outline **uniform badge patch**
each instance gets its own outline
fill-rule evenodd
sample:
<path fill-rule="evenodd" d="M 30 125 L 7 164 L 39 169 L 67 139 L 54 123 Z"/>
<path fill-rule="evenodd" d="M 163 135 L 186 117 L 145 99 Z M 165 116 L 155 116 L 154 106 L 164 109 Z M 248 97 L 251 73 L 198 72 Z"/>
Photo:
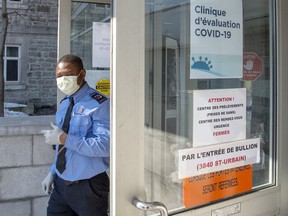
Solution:
<path fill-rule="evenodd" d="M 96 92 L 97 93 L 94 93 L 90 96 L 93 98 L 96 100 L 98 100 L 96 101 L 100 104 L 107 100 L 107 98 L 101 94 Z"/>
<path fill-rule="evenodd" d="M 81 113 L 83 113 L 84 109 L 83 108 L 79 108 L 78 112 Z"/>

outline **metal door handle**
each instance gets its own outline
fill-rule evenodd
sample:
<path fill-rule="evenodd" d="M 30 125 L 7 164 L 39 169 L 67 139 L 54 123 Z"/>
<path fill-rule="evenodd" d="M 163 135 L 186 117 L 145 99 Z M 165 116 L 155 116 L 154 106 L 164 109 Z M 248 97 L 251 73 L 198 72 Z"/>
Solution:
<path fill-rule="evenodd" d="M 157 210 L 160 211 L 160 216 L 168 216 L 168 212 L 166 207 L 163 203 L 159 202 L 143 202 L 141 201 L 137 198 L 133 198 L 132 203 L 135 207 L 144 211 L 153 211 Z"/>

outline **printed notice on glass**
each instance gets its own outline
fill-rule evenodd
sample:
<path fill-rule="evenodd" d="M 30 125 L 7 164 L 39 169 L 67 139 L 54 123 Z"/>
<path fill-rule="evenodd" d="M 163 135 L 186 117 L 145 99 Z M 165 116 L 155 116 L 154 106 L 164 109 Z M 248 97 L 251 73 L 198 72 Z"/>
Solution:
<path fill-rule="evenodd" d="M 237 167 L 247 165 L 255 164 L 260 162 L 260 138 L 256 138 L 252 139 L 242 140 L 234 142 L 202 147 L 185 149 L 179 150 L 178 157 L 178 178 L 181 179 L 208 173 L 214 172 Z"/>
<path fill-rule="evenodd" d="M 190 30 L 191 35 L 190 62 L 190 79 L 202 79 L 237 78 L 242 78 L 243 50 L 243 15 L 242 0 L 191 0 L 191 26 Z"/>
<path fill-rule="evenodd" d="M 93 42 L 92 61 L 92 67 L 101 68 L 110 68 L 110 23 L 94 22 L 93 23 L 93 39 L 92 44 Z"/>
<path fill-rule="evenodd" d="M 246 88 L 238 88 L 236 89 L 203 90 L 195 90 L 193 93 L 193 147 L 202 146 L 245 139 L 246 139 Z"/>
<path fill-rule="evenodd" d="M 182 187 L 183 201 L 183 205 L 187 208 L 207 203 L 228 197 L 248 191 L 252 189 L 252 176 L 253 170 L 252 165 L 246 165 L 248 166 L 243 166 L 211 173 L 204 174 L 183 179 Z M 223 214 L 226 215 L 231 215 L 229 214 Z"/>

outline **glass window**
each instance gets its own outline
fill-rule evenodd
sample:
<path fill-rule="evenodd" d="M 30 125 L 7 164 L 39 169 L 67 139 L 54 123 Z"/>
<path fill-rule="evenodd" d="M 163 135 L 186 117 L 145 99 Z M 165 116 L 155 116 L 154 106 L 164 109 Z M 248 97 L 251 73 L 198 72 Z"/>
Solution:
<path fill-rule="evenodd" d="M 18 81 L 18 61 L 16 60 L 7 60 L 7 71 L 6 75 L 7 73 L 6 81 Z"/>
<path fill-rule="evenodd" d="M 19 72 L 20 58 L 20 46 L 6 46 L 5 49 L 4 63 L 5 75 L 5 81 L 8 82 L 15 82 L 19 81 L 19 76 L 20 70 Z"/>
<path fill-rule="evenodd" d="M 17 47 L 6 47 L 7 52 L 6 57 L 18 57 L 19 53 L 18 52 L 19 48 Z"/>
<path fill-rule="evenodd" d="M 238 25 L 233 25 L 234 15 L 230 15 L 231 20 L 221 24 L 218 30 L 225 27 L 227 31 L 219 32 L 208 27 L 209 17 L 215 13 L 225 16 L 227 12 L 221 1 L 210 6 L 200 3 L 191 10 L 193 1 L 180 0 L 145 0 L 146 19 L 145 24 L 145 88 L 145 123 L 146 127 L 145 150 L 145 178 L 147 199 L 151 201 L 160 200 L 165 204 L 170 212 L 177 212 L 187 208 L 191 208 L 242 195 L 275 184 L 275 160 L 274 151 L 276 143 L 274 131 L 275 111 L 274 84 L 276 71 L 273 65 L 275 61 L 273 51 L 273 9 L 271 1 L 263 0 L 243 0 L 243 20 L 238 21 L 243 25 L 243 47 L 240 51 L 241 55 L 240 68 L 241 77 L 214 78 L 190 78 L 191 69 L 193 61 L 198 63 L 198 68 L 209 71 L 213 74 L 213 63 L 205 56 L 193 57 L 191 47 L 204 47 L 205 43 L 210 43 L 212 35 L 229 39 Z M 196 169 L 207 168 L 204 174 L 183 178 L 179 178 L 179 150 L 186 149 L 196 151 L 198 143 L 193 143 L 197 134 L 193 134 L 193 126 L 197 125 L 194 106 L 203 102 L 194 98 L 200 93 L 206 93 L 210 90 L 211 94 L 238 91 L 242 91 L 244 89 L 243 106 L 242 111 L 245 125 L 242 139 L 235 138 L 229 141 L 227 145 L 232 145 L 232 149 L 236 149 L 235 142 L 240 141 L 245 143 L 256 138 L 258 153 L 253 156 L 258 157 L 258 161 L 244 166 L 234 167 L 217 171 L 208 164 L 200 164 Z M 195 17 L 195 12 L 204 14 L 202 22 L 200 14 L 192 21 L 205 23 L 207 29 L 198 32 L 202 37 L 206 37 L 206 42 L 197 41 L 190 31 L 195 26 L 191 21 L 191 16 Z M 214 199 L 205 197 L 206 194 L 219 195 L 218 191 L 233 187 L 237 190 L 226 196 L 220 196 Z M 216 142 L 204 147 L 212 150 L 215 146 L 219 147 L 224 146 L 226 142 Z M 234 58 L 231 54 L 226 57 L 232 60 L 224 63 L 222 69 L 228 68 Z M 241 191 L 240 185 L 244 184 L 245 178 L 249 180 L 249 187 Z M 202 139 L 208 139 L 208 131 L 202 131 Z M 195 193 L 196 182 L 201 190 L 199 196 Z M 227 124 L 221 123 L 221 127 L 232 127 Z M 206 185 L 201 185 L 204 180 L 210 179 Z M 242 14 L 242 8 L 234 9 Z M 217 51 L 221 53 L 226 44 Z M 211 114 L 222 115 L 220 111 Z M 203 199 L 197 203 L 192 201 Z M 233 8 L 233 2 L 228 9 Z M 204 149 L 200 144 L 199 150 Z M 215 42 L 209 46 L 216 46 Z M 216 22 L 222 19 L 217 17 Z M 212 116 L 210 120 L 217 119 Z M 216 179 L 218 175 L 222 180 Z M 235 42 L 234 47 L 239 46 Z"/>
<path fill-rule="evenodd" d="M 82 3 L 76 2 L 72 2 L 71 31 L 70 43 L 71 45 L 71 53 L 78 55 L 83 59 L 83 63 L 86 70 L 86 75 L 85 79 L 92 88 L 95 88 L 102 93 L 108 96 L 110 93 L 110 28 L 111 8 L 110 4 Z"/>
<path fill-rule="evenodd" d="M 72 2 L 71 31 L 71 52 L 81 57 L 86 68 L 89 70 L 93 68 L 92 59 L 92 51 L 93 45 L 92 47 L 93 37 L 93 22 L 110 23 L 111 13 L 111 8 L 109 4 L 96 4 L 86 3 Z"/>

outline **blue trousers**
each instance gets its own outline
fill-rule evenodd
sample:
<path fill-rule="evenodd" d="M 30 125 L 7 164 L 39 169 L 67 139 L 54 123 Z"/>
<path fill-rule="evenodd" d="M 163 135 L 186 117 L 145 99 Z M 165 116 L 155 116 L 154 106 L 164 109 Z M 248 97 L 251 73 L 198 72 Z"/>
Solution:
<path fill-rule="evenodd" d="M 47 210 L 47 216 L 107 216 L 108 205 L 109 185 L 109 178 L 105 172 L 97 175 L 89 179 L 71 183 L 64 180 L 56 176 L 54 183 L 54 189 L 49 200 Z"/>

